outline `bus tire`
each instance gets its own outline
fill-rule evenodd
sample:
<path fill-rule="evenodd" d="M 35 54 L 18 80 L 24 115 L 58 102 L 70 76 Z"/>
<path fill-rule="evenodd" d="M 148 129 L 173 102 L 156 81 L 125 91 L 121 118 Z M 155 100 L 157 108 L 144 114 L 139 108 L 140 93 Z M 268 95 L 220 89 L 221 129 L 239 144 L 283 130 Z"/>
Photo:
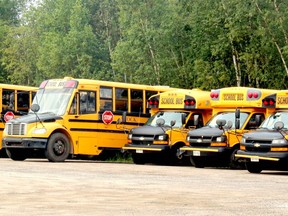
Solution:
<path fill-rule="evenodd" d="M 46 147 L 45 151 L 45 155 L 47 159 L 51 162 L 64 162 L 68 157 L 70 153 L 70 144 L 69 140 L 66 135 L 65 135 L 61 133 L 54 133 L 56 134 L 52 134 L 48 141 L 47 147 Z"/>
<path fill-rule="evenodd" d="M 15 161 L 23 161 L 27 158 L 26 151 L 21 149 L 11 149 L 7 148 L 6 151 L 6 155 L 7 153 L 8 157 Z"/>
<path fill-rule="evenodd" d="M 238 148 L 235 148 L 232 152 L 230 156 L 229 157 L 229 162 L 228 166 L 232 169 L 245 169 L 244 164 L 241 164 L 235 157 L 236 152 L 237 154 Z"/>
<path fill-rule="evenodd" d="M 262 169 L 260 165 L 260 164 L 250 162 L 246 162 L 246 169 L 251 173 L 261 173 Z"/>
<path fill-rule="evenodd" d="M 134 164 L 142 165 L 146 163 L 146 160 L 145 155 L 141 154 L 133 153 L 132 155 L 132 159 Z"/>
<path fill-rule="evenodd" d="M 190 161 L 193 167 L 194 166 L 196 168 L 204 168 L 205 166 L 204 167 L 204 162 L 201 158 L 197 157 L 190 156 Z"/>

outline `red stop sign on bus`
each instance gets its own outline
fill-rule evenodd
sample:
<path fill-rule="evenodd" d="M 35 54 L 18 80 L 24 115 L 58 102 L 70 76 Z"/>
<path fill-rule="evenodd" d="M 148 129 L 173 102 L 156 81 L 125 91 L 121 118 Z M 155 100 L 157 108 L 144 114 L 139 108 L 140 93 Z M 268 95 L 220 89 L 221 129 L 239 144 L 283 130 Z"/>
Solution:
<path fill-rule="evenodd" d="M 111 124 L 113 120 L 114 115 L 113 114 L 111 111 L 104 111 L 102 115 L 102 121 L 106 124 Z"/>
<path fill-rule="evenodd" d="M 7 122 L 12 119 L 14 119 L 15 116 L 13 112 L 11 111 L 9 111 L 4 114 L 4 118 L 5 122 Z"/>

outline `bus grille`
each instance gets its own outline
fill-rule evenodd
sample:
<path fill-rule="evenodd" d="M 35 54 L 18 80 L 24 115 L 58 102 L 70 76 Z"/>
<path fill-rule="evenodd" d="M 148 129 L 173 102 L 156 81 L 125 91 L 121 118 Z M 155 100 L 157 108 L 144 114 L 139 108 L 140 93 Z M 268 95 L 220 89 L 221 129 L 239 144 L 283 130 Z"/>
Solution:
<path fill-rule="evenodd" d="M 209 136 L 190 136 L 189 138 L 189 142 L 191 146 L 196 147 L 206 147 L 210 146 L 213 139 L 213 137 Z"/>
<path fill-rule="evenodd" d="M 26 131 L 26 125 L 28 124 L 20 123 L 22 124 L 18 124 L 6 123 L 6 130 L 8 135 L 25 135 Z"/>
<path fill-rule="evenodd" d="M 133 134 L 132 143 L 136 145 L 146 145 L 148 146 L 153 144 L 154 139 L 154 135 L 144 135 L 146 136 L 141 135 L 137 135 Z"/>

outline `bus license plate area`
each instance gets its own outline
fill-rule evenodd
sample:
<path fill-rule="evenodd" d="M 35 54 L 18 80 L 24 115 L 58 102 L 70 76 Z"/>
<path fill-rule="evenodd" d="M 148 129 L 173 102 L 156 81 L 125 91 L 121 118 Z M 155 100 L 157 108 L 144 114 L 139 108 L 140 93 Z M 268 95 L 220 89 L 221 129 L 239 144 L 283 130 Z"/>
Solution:
<path fill-rule="evenodd" d="M 141 149 L 136 149 L 136 153 L 141 154 L 143 154 L 143 150 Z"/>
<path fill-rule="evenodd" d="M 251 158 L 251 162 L 259 162 L 259 158 Z"/>
<path fill-rule="evenodd" d="M 200 156 L 201 155 L 200 151 L 193 151 L 193 156 Z"/>

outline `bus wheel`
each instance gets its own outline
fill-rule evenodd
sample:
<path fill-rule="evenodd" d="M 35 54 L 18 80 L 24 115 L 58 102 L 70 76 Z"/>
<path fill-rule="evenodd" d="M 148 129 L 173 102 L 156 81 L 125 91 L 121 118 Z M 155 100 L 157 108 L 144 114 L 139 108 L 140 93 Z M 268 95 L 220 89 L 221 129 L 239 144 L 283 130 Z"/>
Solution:
<path fill-rule="evenodd" d="M 140 165 L 141 164 L 142 165 L 146 163 L 146 160 L 145 155 L 134 153 L 133 152 L 132 157 L 134 164 L 139 164 Z"/>
<path fill-rule="evenodd" d="M 45 150 L 45 155 L 47 159 L 51 162 L 61 162 L 66 161 L 64 160 L 68 158 L 70 151 L 70 144 L 68 139 L 64 134 L 60 133 L 55 133 L 54 135 L 53 133 L 49 139 L 47 146 Z"/>
<path fill-rule="evenodd" d="M 262 170 L 261 166 L 259 165 L 261 164 L 248 162 L 246 164 L 246 169 L 251 173 L 260 173 Z"/>
<path fill-rule="evenodd" d="M 190 156 L 190 161 L 193 167 L 194 166 L 196 168 L 204 168 L 204 162 L 201 158 L 197 157 Z"/>
<path fill-rule="evenodd" d="M 234 149 L 229 158 L 229 162 L 228 166 L 232 169 L 245 169 L 244 164 L 240 163 L 235 157 L 236 152 L 237 154 L 238 149 Z"/>
<path fill-rule="evenodd" d="M 27 158 L 26 151 L 25 151 L 21 149 L 6 149 L 6 152 L 9 158 L 13 159 L 11 160 L 19 161 L 23 161 Z"/>

